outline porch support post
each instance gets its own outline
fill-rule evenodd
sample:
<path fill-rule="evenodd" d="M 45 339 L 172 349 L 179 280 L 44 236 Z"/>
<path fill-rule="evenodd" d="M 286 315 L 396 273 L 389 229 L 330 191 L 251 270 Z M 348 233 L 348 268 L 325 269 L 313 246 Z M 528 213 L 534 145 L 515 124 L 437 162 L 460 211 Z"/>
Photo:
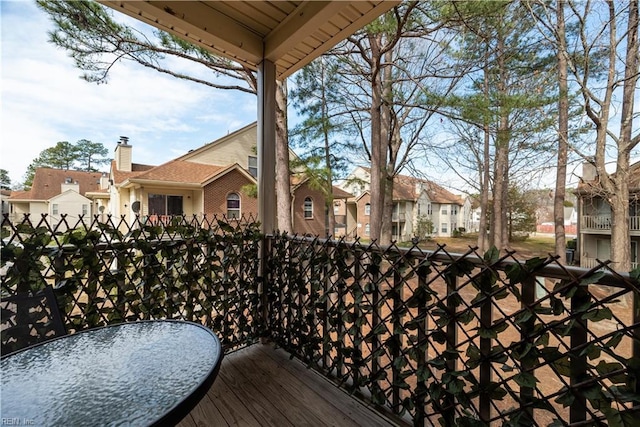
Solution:
<path fill-rule="evenodd" d="M 258 218 L 261 223 L 261 231 L 265 234 L 272 233 L 276 230 L 275 170 L 276 156 L 275 151 L 276 129 L 276 69 L 274 63 L 266 59 L 259 65 L 257 74 L 258 110 L 258 120 L 257 124 L 258 140 L 257 152 L 258 156 Z"/>
<path fill-rule="evenodd" d="M 258 111 L 257 130 L 258 180 L 258 219 L 261 223 L 260 230 L 263 235 L 274 233 L 276 228 L 276 184 L 275 179 L 276 145 L 276 73 L 275 63 L 265 59 L 258 67 L 257 78 Z M 261 297 L 262 305 L 262 314 L 265 330 L 269 330 L 268 290 L 264 288 L 269 286 L 268 279 L 269 274 L 265 260 L 267 256 L 269 246 L 267 240 L 263 237 L 259 253 L 259 286 L 258 291 Z M 266 336 L 261 341 L 266 342 Z"/>

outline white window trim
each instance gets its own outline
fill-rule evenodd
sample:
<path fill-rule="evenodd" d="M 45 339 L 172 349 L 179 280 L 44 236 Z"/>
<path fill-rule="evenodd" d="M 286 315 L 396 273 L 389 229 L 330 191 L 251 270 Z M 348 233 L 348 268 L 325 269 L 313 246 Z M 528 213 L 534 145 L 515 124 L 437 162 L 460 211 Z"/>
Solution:
<path fill-rule="evenodd" d="M 241 216 L 241 209 L 242 207 L 241 198 L 239 194 L 235 192 L 232 192 L 226 195 L 226 215 L 227 219 L 239 219 Z M 230 209 L 229 206 L 230 196 L 236 196 L 237 198 L 238 204 L 238 208 L 236 208 Z M 236 216 L 232 216 L 230 215 L 230 211 L 237 211 L 237 215 Z M 234 201 L 237 199 L 233 199 Z"/>
<path fill-rule="evenodd" d="M 310 196 L 306 196 L 303 202 L 303 218 L 306 219 L 313 219 L 314 217 L 313 212 L 314 208 L 314 204 L 313 200 Z M 310 216 L 307 216 L 307 213 L 310 213 Z M 310 205 L 306 204 L 310 202 Z"/>

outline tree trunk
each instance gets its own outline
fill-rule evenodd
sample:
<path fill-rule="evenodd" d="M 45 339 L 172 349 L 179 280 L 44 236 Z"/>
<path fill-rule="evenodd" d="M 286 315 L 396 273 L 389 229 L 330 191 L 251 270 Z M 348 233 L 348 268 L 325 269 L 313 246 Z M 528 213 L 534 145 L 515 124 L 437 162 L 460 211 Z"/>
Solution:
<path fill-rule="evenodd" d="M 370 216 L 370 237 L 372 241 L 379 241 L 381 236 L 382 230 L 384 198 L 384 181 L 386 174 L 386 151 L 383 145 L 385 142 L 382 137 L 382 115 L 383 93 L 379 48 L 380 41 L 378 37 L 369 34 L 369 39 L 372 52 L 371 57 L 372 64 L 371 68 L 372 72 L 371 81 L 372 93 L 371 116 L 371 155 L 370 202 L 371 207 Z"/>
<path fill-rule="evenodd" d="M 393 177 L 388 175 L 388 169 L 386 170 L 384 182 L 384 196 L 383 219 L 383 224 L 380 239 L 380 244 L 389 244 L 395 238 L 392 234 L 393 217 L 394 203 L 392 195 L 393 193 Z"/>
<path fill-rule="evenodd" d="M 481 253 L 485 252 L 489 249 L 490 241 L 487 232 L 487 221 L 489 210 L 490 170 L 490 127 L 488 115 L 485 113 L 483 128 L 484 139 L 482 164 L 480 180 L 481 197 L 480 202 L 480 215 L 478 241 L 478 246 Z M 483 93 L 487 99 L 489 96 L 489 80 L 487 58 L 485 55 L 485 63 L 483 69 Z"/>
<path fill-rule="evenodd" d="M 288 133 L 287 128 L 287 90 L 286 81 L 278 81 L 276 92 L 276 197 L 277 225 L 280 232 L 293 233 L 291 201 L 291 193 L 289 165 Z"/>
<path fill-rule="evenodd" d="M 618 154 L 616 174 L 613 178 L 615 190 L 611 196 L 612 225 L 611 248 L 611 259 L 614 263 L 614 268 L 618 271 L 631 271 L 631 264 L 629 218 L 629 178 L 630 154 L 633 148 L 637 145 L 638 135 L 634 138 L 632 134 L 635 92 L 638 79 L 638 52 L 640 48 L 638 37 L 638 27 L 639 21 L 638 0 L 633 0 L 629 5 L 629 13 L 627 33 L 627 43 L 621 115 L 620 136 L 618 143 Z"/>
<path fill-rule="evenodd" d="M 393 138 L 400 138 L 399 133 L 399 129 L 397 135 L 392 134 L 392 120 L 390 106 L 393 102 L 392 83 L 393 76 L 391 67 L 387 65 L 381 69 L 380 73 L 382 86 L 381 125 L 380 131 L 382 144 L 383 159 L 381 165 L 384 165 L 383 176 L 383 208 L 382 225 L 379 244 L 389 244 L 392 240 L 392 227 L 394 202 L 393 199 L 393 183 L 395 163 L 395 159 L 393 151 Z M 385 64 L 389 64 L 393 63 L 393 58 L 392 51 L 388 50 L 383 56 L 382 60 Z"/>
<path fill-rule="evenodd" d="M 612 49 L 608 56 L 609 66 L 607 80 L 607 89 L 598 115 L 589 105 L 589 94 L 582 90 L 587 103 L 586 107 L 587 113 L 596 126 L 596 144 L 595 163 L 603 198 L 610 205 L 612 217 L 611 240 L 611 255 L 612 267 L 618 271 L 629 271 L 631 266 L 630 253 L 629 210 L 629 176 L 630 154 L 638 142 L 638 137 L 632 137 L 634 98 L 638 76 L 638 0 L 634 0 L 629 3 L 628 27 L 626 32 L 627 44 L 622 101 L 620 134 L 617 143 L 617 158 L 615 174 L 609 174 L 606 169 L 609 116 L 614 91 L 618 85 L 616 77 L 617 52 Z M 609 42 L 613 45 L 617 45 L 615 2 L 609 1 Z"/>
<path fill-rule="evenodd" d="M 564 205 L 566 193 L 566 178 L 568 147 L 568 115 L 569 111 L 567 70 L 568 70 L 566 45 L 564 12 L 565 0 L 559 0 L 557 6 L 557 26 L 558 48 L 557 56 L 558 64 L 558 82 L 559 90 L 558 113 L 558 146 L 556 180 L 554 203 L 555 245 L 555 250 L 560 262 L 566 263 L 566 243 L 564 221 Z"/>
<path fill-rule="evenodd" d="M 505 220 L 507 212 L 506 205 L 507 201 L 505 197 L 508 187 L 507 164 L 508 160 L 507 156 L 508 144 L 505 140 L 504 131 L 499 128 L 497 138 L 494 165 L 493 194 L 491 232 L 493 246 L 500 250 L 506 248 L 508 241 L 508 224 Z M 502 127 L 507 122 L 503 116 L 501 119 Z"/>
<path fill-rule="evenodd" d="M 629 202 L 628 173 L 626 177 L 620 176 L 615 178 L 618 182 L 620 194 L 613 194 L 610 199 L 611 203 L 611 254 L 612 268 L 617 271 L 623 271 L 627 272 L 631 270 L 630 244 L 629 231 Z M 617 172 L 621 172 L 620 168 Z"/>
<path fill-rule="evenodd" d="M 489 213 L 490 168 L 489 150 L 490 142 L 490 133 L 487 123 L 484 130 L 484 137 L 483 160 L 482 174 L 479 178 L 481 183 L 480 188 L 481 192 L 480 199 L 480 212 L 478 236 L 478 246 L 481 253 L 486 252 L 489 248 L 489 237 L 487 231 L 487 220 Z"/>
<path fill-rule="evenodd" d="M 321 90 L 322 104 L 322 120 L 324 143 L 324 149 L 325 167 L 327 172 L 325 185 L 327 192 L 325 196 L 325 203 L 327 218 L 327 237 L 335 236 L 335 214 L 333 204 L 333 180 L 330 149 L 329 120 L 328 102 L 326 92 L 325 93 L 326 86 L 322 83 L 320 90 Z M 322 77 L 322 82 L 326 81 L 324 61 L 321 69 Z"/>
<path fill-rule="evenodd" d="M 498 127 L 496 137 L 496 142 L 494 172 L 492 222 L 491 226 L 493 240 L 492 244 L 499 250 L 504 249 L 508 243 L 508 234 L 506 218 L 507 210 L 506 208 L 507 202 L 506 196 L 508 191 L 508 171 L 509 127 L 508 108 L 505 104 L 507 98 L 506 69 L 504 53 L 505 48 L 503 35 L 498 30 L 497 51 L 497 62 L 499 77 L 498 83 L 499 107 Z"/>

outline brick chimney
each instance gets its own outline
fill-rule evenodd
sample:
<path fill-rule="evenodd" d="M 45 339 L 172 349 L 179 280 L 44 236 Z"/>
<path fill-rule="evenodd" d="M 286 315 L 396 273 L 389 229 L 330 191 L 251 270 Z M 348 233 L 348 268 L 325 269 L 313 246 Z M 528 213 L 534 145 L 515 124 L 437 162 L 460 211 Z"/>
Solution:
<path fill-rule="evenodd" d="M 132 146 L 128 144 L 129 138 L 125 136 L 121 136 L 117 144 L 115 151 L 116 169 L 121 171 L 130 172 L 132 171 Z"/>

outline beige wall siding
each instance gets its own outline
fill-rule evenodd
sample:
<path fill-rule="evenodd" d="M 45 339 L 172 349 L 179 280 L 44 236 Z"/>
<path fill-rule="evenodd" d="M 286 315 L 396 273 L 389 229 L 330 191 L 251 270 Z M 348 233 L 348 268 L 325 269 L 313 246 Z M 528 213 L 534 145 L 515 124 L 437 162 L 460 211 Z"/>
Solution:
<path fill-rule="evenodd" d="M 349 175 L 345 181 L 345 185 L 342 185 L 341 188 L 357 197 L 361 195 L 364 192 L 369 190 L 370 186 L 370 174 L 361 167 L 356 167 L 353 172 Z"/>
<path fill-rule="evenodd" d="M 119 203 L 118 210 L 118 216 L 122 215 L 126 215 L 126 218 L 130 221 L 132 221 L 134 216 L 131 214 L 130 209 L 131 204 L 130 195 L 130 189 L 122 189 L 120 193 Z"/>
<path fill-rule="evenodd" d="M 343 236 L 347 233 L 348 223 L 346 201 L 341 199 L 334 199 L 332 209 L 333 209 L 336 222 L 336 227 L 333 231 L 333 237 L 338 238 Z M 346 225 L 346 227 L 339 227 L 338 225 L 342 223 Z"/>
<path fill-rule="evenodd" d="M 213 165 L 225 166 L 237 163 L 244 169 L 248 169 L 248 156 L 257 156 L 255 149 L 257 146 L 257 127 L 250 126 L 230 139 L 223 139 L 215 142 L 215 148 L 208 150 L 198 150 L 191 155 L 188 154 L 183 157 L 183 160 Z"/>
<path fill-rule="evenodd" d="M 29 211 L 31 214 L 32 218 L 38 218 L 43 214 L 49 214 L 49 207 L 47 203 L 43 202 L 31 202 L 29 205 Z"/>
<path fill-rule="evenodd" d="M 204 211 L 204 192 L 203 190 L 199 190 L 197 191 L 193 191 L 193 200 L 192 204 L 193 210 L 193 214 L 197 215 L 201 215 Z"/>
<path fill-rule="evenodd" d="M 18 216 L 16 218 L 21 221 L 23 217 L 23 215 L 30 212 L 30 203 L 28 202 L 16 202 L 12 201 L 11 203 L 13 211 L 13 214 Z"/>
<path fill-rule="evenodd" d="M 83 205 L 86 209 L 86 215 L 90 218 L 92 214 L 92 204 L 91 200 L 74 191 L 67 191 L 51 199 L 49 205 L 49 214 L 58 219 L 62 214 L 66 214 L 70 218 L 78 218 L 83 212 Z M 54 211 L 54 205 L 57 205 L 57 215 Z"/>
<path fill-rule="evenodd" d="M 124 171 L 131 172 L 132 168 L 132 145 L 124 145 L 119 143 L 116 147 L 114 157 L 115 155 L 116 165 L 118 170 Z"/>
<path fill-rule="evenodd" d="M 357 227 L 356 232 L 358 236 L 369 240 L 371 232 L 367 233 L 368 226 L 366 225 L 370 224 L 371 216 L 364 213 L 366 204 L 370 203 L 370 195 L 367 193 L 357 200 L 356 204 L 357 208 Z"/>

